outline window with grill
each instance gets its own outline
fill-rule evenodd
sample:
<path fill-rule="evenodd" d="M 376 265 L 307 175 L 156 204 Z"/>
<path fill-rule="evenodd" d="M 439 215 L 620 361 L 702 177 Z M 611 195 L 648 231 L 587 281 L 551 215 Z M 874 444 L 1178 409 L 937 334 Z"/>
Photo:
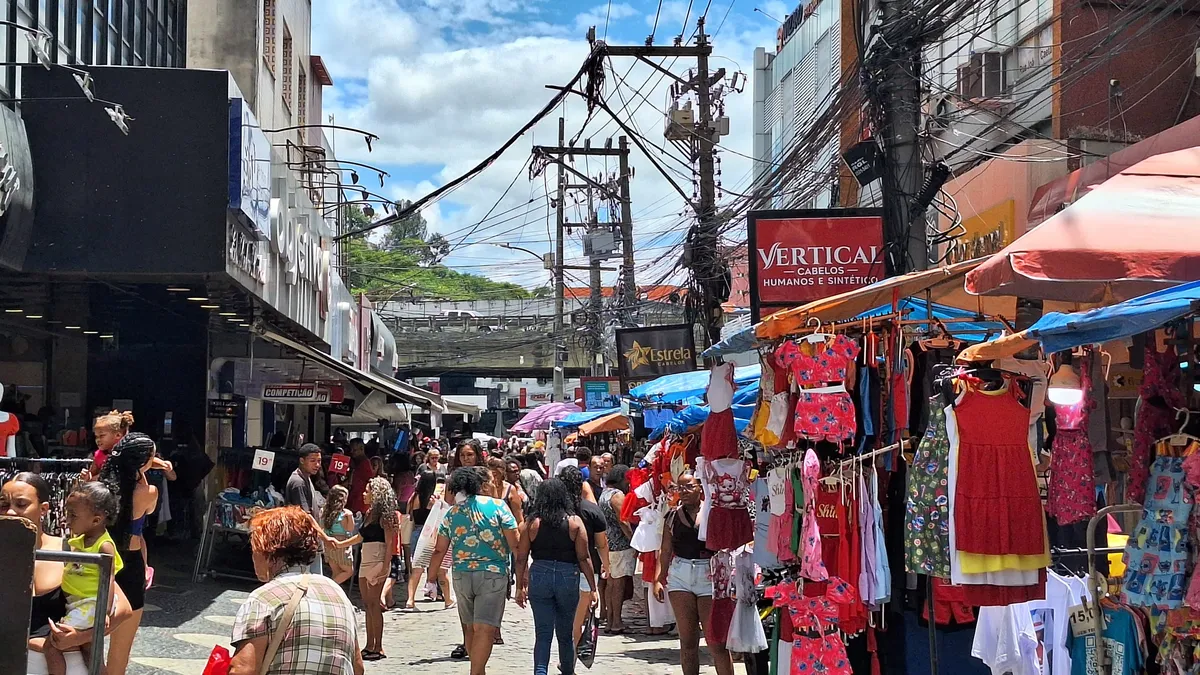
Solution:
<path fill-rule="evenodd" d="M 293 43 L 291 35 L 286 22 L 283 25 L 282 60 L 282 97 L 285 107 L 288 111 L 292 111 L 293 101 L 293 71 L 294 67 L 293 56 Z"/>
<path fill-rule="evenodd" d="M 302 63 L 300 63 L 297 70 L 298 84 L 297 82 L 298 98 L 296 116 L 296 125 L 302 127 L 297 130 L 298 141 L 301 146 L 307 145 L 306 141 L 307 129 L 302 128 L 307 122 L 307 107 L 308 79 Z"/>
<path fill-rule="evenodd" d="M 275 69 L 276 47 L 276 0 L 263 0 L 263 58 L 269 71 L 274 75 Z"/>

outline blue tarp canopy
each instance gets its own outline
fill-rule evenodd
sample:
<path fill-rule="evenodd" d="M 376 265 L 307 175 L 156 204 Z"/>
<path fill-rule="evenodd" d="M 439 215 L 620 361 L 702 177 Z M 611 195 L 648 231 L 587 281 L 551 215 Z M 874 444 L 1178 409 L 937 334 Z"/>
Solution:
<path fill-rule="evenodd" d="M 989 331 L 998 335 L 1006 329 L 1000 322 L 984 321 L 976 321 L 976 313 L 937 303 L 932 303 L 932 316 L 943 322 L 949 332 L 956 337 L 972 342 L 982 341 Z M 733 334 L 704 351 L 701 355 L 707 358 L 713 358 L 752 351 L 759 346 L 756 335 L 756 325 L 752 325 Z M 927 303 L 923 298 L 910 297 L 901 300 L 898 304 L 900 312 L 907 312 L 910 319 L 927 319 Z M 893 312 L 890 302 L 858 315 L 852 320 L 859 320 L 886 315 Z"/>
<path fill-rule="evenodd" d="M 700 370 L 664 376 L 630 389 L 629 395 L 632 399 L 662 403 L 681 404 L 702 403 L 709 382 L 709 370 Z M 740 387 L 760 378 L 762 368 L 758 365 L 735 368 L 734 375 L 734 386 Z"/>
<path fill-rule="evenodd" d="M 596 410 L 571 413 L 564 417 L 553 422 L 553 426 L 561 428 L 564 427 L 577 427 L 596 419 L 615 413 L 620 412 L 620 408 L 609 408 Z"/>
<path fill-rule="evenodd" d="M 1200 310 L 1200 282 L 1193 282 L 1158 291 L 1107 307 L 1069 314 L 1054 312 L 1047 314 L 1024 332 L 1027 337 L 1039 340 L 1046 352 L 1057 352 L 1083 345 L 1121 339 L 1157 328 L 1171 321 Z"/>
<path fill-rule="evenodd" d="M 651 440 L 659 439 L 668 430 L 674 433 L 681 433 L 692 427 L 704 423 L 710 414 L 709 406 L 691 405 L 677 413 L 675 417 L 656 428 L 650 435 Z M 755 407 L 754 403 L 742 404 L 735 403 L 732 407 L 734 415 L 735 430 L 740 434 L 748 425 L 753 414 Z"/>

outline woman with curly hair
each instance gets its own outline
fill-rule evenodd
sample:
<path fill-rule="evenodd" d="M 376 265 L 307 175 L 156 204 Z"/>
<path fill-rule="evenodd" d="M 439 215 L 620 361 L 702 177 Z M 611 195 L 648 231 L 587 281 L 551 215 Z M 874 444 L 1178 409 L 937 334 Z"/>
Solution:
<path fill-rule="evenodd" d="M 369 480 L 363 496 L 364 504 L 368 510 L 357 537 L 363 542 L 359 575 L 360 590 L 363 598 L 367 633 L 366 646 L 362 655 L 364 660 L 376 661 L 387 657 L 382 650 L 383 614 L 382 594 L 384 586 L 392 567 L 392 558 L 399 532 L 399 522 L 396 497 L 389 481 L 381 476 Z"/>
<path fill-rule="evenodd" d="M 287 673 L 312 672 L 335 675 L 362 675 L 364 657 L 358 650 L 359 639 L 354 609 L 342 588 L 331 579 L 306 572 L 321 549 L 323 538 L 310 514 L 295 505 L 262 511 L 250 520 L 250 541 L 255 574 L 264 584 L 250 594 L 237 612 L 232 630 L 231 641 L 235 648 L 229 672 L 280 675 Z M 282 633 L 283 637 L 273 653 L 269 653 L 272 639 Z"/>

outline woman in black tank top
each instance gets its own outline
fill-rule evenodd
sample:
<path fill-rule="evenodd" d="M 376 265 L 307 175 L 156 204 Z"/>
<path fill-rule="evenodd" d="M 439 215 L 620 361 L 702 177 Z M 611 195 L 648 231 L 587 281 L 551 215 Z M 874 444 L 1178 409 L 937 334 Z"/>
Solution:
<path fill-rule="evenodd" d="M 709 563 L 713 554 L 699 538 L 697 518 L 704 493 L 695 476 L 688 473 L 680 477 L 676 483 L 681 505 L 668 514 L 665 520 L 661 549 L 658 558 L 657 576 L 653 588 L 656 599 L 663 603 L 668 595 L 676 618 L 681 644 L 680 659 L 683 675 L 699 675 L 699 642 L 702 628 L 706 635 L 710 629 L 713 589 Z M 732 658 L 724 645 L 707 640 L 718 675 L 733 675 Z"/>
<path fill-rule="evenodd" d="M 572 631 L 576 606 L 579 600 L 581 571 L 585 575 L 595 604 L 598 600 L 585 526 L 575 511 L 574 503 L 564 483 L 559 478 L 553 478 L 539 485 L 538 497 L 527 519 L 520 527 L 520 541 L 517 553 L 517 604 L 522 607 L 529 601 L 533 609 L 535 628 L 534 675 L 546 675 L 549 669 L 551 640 L 557 632 L 561 673 L 565 675 L 574 675 L 575 648 Z M 531 555 L 533 559 L 532 566 L 527 562 Z"/>

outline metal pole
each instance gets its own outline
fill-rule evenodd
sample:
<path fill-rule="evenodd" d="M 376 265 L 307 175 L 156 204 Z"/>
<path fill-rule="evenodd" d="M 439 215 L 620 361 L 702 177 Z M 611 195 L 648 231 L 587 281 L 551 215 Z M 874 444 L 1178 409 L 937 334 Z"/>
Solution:
<path fill-rule="evenodd" d="M 621 136 L 619 140 L 620 183 L 621 211 L 621 228 L 623 252 L 624 307 L 626 312 L 621 321 L 626 325 L 634 325 L 633 317 L 637 300 L 637 289 L 635 277 L 634 245 L 630 185 L 629 148 L 627 136 Z"/>
<path fill-rule="evenodd" d="M 53 551 L 37 550 L 34 558 L 46 561 L 60 562 L 65 564 L 78 563 L 99 565 L 99 583 L 96 600 L 96 607 L 88 669 L 89 675 L 98 675 L 102 672 L 104 661 L 104 641 L 111 597 L 111 588 L 113 577 L 113 556 L 108 554 L 86 553 L 75 551 Z"/>
<path fill-rule="evenodd" d="M 555 402 L 564 402 L 564 376 L 566 363 L 560 346 L 564 338 L 564 314 L 565 308 L 564 293 L 564 224 L 565 172 L 561 161 L 558 165 L 558 180 L 556 204 L 557 208 L 556 235 L 554 269 L 555 287 L 554 347 L 553 398 Z M 558 127 L 558 144 L 561 148 L 565 143 L 565 119 L 560 116 Z"/>
<path fill-rule="evenodd" d="M 601 338 L 602 284 L 600 259 L 594 255 L 589 258 L 589 283 L 590 287 L 588 319 L 589 333 L 588 342 L 589 372 L 594 375 L 599 375 L 597 362 L 601 353 Z M 586 190 L 588 203 L 587 230 L 592 233 L 598 226 L 592 188 L 588 186 Z"/>

